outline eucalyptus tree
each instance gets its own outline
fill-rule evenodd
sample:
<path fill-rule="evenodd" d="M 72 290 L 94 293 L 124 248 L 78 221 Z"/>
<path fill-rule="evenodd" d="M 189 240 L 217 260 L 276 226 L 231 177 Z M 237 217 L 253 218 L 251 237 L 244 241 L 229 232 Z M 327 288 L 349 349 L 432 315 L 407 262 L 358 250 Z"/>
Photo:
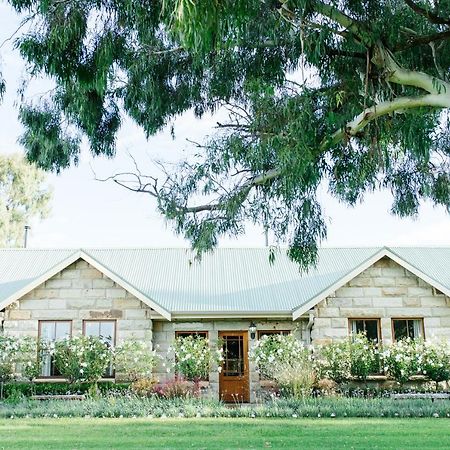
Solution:
<path fill-rule="evenodd" d="M 192 109 L 198 117 L 225 107 L 229 110 L 229 120 L 219 124 L 216 134 L 199 144 L 198 155 L 159 180 L 136 173 L 129 179 L 117 173 L 115 180 L 138 192 L 146 192 L 156 197 L 159 210 L 174 223 L 176 231 L 188 237 L 199 252 L 215 246 L 220 235 L 240 233 L 247 220 L 271 229 L 277 238 L 289 240 L 290 254 L 304 269 L 315 261 L 317 245 L 326 235 L 326 225 L 317 195 L 319 186 L 326 186 L 332 195 L 351 206 L 364 198 L 365 193 L 385 188 L 393 194 L 392 212 L 401 216 L 417 215 L 421 201 L 426 199 L 437 205 L 450 206 L 450 140 L 448 110 L 450 106 L 450 1 L 442 0 L 228 0 L 208 2 L 199 0 L 8 0 L 24 16 L 29 30 L 17 36 L 17 47 L 29 65 L 30 75 L 51 77 L 56 88 L 39 103 L 25 103 L 19 113 L 26 130 L 21 139 L 29 158 L 43 168 L 59 171 L 77 161 L 82 136 L 88 139 L 93 155 L 115 155 L 116 136 L 124 116 L 128 116 L 150 136 L 169 124 L 184 111 Z"/>

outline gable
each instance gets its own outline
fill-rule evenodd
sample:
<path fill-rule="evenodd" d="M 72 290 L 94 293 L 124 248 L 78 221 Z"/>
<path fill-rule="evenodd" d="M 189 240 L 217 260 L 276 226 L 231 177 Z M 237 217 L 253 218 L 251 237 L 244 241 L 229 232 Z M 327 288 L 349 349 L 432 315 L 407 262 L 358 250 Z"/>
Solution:
<path fill-rule="evenodd" d="M 162 307 L 119 276 L 105 267 L 89 255 L 82 251 L 71 251 L 68 257 L 62 260 L 60 256 L 66 256 L 66 252 L 62 251 L 62 255 L 57 253 L 59 251 L 46 250 L 42 251 L 36 250 L 31 250 L 31 255 L 36 257 L 28 259 L 29 251 L 24 249 L 18 250 L 6 250 L 0 251 L 0 297 L 0 310 L 8 306 L 50 279 L 77 261 L 81 260 L 92 266 L 90 270 L 95 269 L 102 274 L 108 277 L 122 288 L 159 313 L 165 318 L 170 320 L 170 313 Z M 52 266 L 54 259 L 50 256 L 54 256 L 58 262 Z M 10 267 L 8 263 L 11 259 L 13 263 Z"/>

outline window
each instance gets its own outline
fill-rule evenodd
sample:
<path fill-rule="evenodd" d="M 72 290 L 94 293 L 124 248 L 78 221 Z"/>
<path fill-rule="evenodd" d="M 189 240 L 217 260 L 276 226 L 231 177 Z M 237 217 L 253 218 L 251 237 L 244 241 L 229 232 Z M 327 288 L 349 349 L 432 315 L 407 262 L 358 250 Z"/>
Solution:
<path fill-rule="evenodd" d="M 264 336 L 275 335 L 283 335 L 285 336 L 291 334 L 291 331 L 289 330 L 258 330 L 258 339 L 260 339 Z"/>
<path fill-rule="evenodd" d="M 424 332 L 423 319 L 392 319 L 393 340 L 396 341 L 407 338 L 415 339 L 424 337 Z"/>
<path fill-rule="evenodd" d="M 49 344 L 59 341 L 71 335 L 71 321 L 39 321 L 39 338 L 46 343 Z M 42 353 L 42 361 L 41 376 L 48 377 L 52 377 L 61 376 L 55 365 L 54 359 L 50 353 Z"/>
<path fill-rule="evenodd" d="M 372 341 L 379 342 L 380 340 L 380 319 L 349 319 L 349 326 L 351 334 L 364 333 L 368 339 Z"/>
<path fill-rule="evenodd" d="M 116 320 L 99 320 L 101 321 L 85 320 L 84 323 L 84 335 L 98 337 L 110 347 L 113 347 L 115 343 L 115 336 Z M 104 376 L 106 378 L 110 378 L 114 376 L 112 362 L 107 369 Z"/>
<path fill-rule="evenodd" d="M 176 331 L 175 333 L 175 337 L 178 338 L 183 338 L 191 336 L 197 337 L 208 338 L 208 332 L 206 331 Z"/>

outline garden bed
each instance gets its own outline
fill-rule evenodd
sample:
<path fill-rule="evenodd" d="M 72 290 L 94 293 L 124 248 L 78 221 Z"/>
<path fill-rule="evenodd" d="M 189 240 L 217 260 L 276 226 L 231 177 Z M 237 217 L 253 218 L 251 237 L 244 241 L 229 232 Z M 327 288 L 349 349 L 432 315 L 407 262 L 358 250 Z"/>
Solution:
<path fill-rule="evenodd" d="M 40 418 L 85 417 L 113 418 L 132 417 L 163 418 L 232 417 L 275 417 L 280 418 L 293 417 L 333 417 L 429 417 L 450 418 L 450 401 L 433 402 L 429 399 L 406 399 L 401 402 L 388 398 L 306 398 L 301 400 L 287 399 L 279 399 L 259 404 L 244 405 L 236 404 L 234 409 L 220 402 L 192 398 L 184 399 L 164 399 L 156 397 L 142 398 L 131 396 L 110 396 L 97 399 L 88 398 L 84 401 L 70 402 L 59 400 L 38 401 L 27 399 L 13 403 L 5 401 L 0 403 L 0 418 Z"/>

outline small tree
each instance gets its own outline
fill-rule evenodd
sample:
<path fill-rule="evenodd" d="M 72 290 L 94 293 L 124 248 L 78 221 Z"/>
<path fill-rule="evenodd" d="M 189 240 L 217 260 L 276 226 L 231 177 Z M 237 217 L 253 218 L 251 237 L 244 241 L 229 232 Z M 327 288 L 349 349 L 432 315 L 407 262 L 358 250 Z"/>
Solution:
<path fill-rule="evenodd" d="M 130 381 L 136 381 L 143 378 L 151 378 L 156 359 L 156 352 L 149 349 L 145 342 L 134 340 L 126 340 L 116 346 L 114 354 L 114 362 L 116 371 L 122 374 Z"/>
<path fill-rule="evenodd" d="M 104 375 L 106 370 L 112 359 L 112 351 L 110 347 L 98 337 L 88 336 L 75 336 L 55 342 L 54 352 L 55 364 L 61 375 L 67 379 L 70 384 L 84 382 L 91 383 L 96 387 L 98 380 Z"/>

